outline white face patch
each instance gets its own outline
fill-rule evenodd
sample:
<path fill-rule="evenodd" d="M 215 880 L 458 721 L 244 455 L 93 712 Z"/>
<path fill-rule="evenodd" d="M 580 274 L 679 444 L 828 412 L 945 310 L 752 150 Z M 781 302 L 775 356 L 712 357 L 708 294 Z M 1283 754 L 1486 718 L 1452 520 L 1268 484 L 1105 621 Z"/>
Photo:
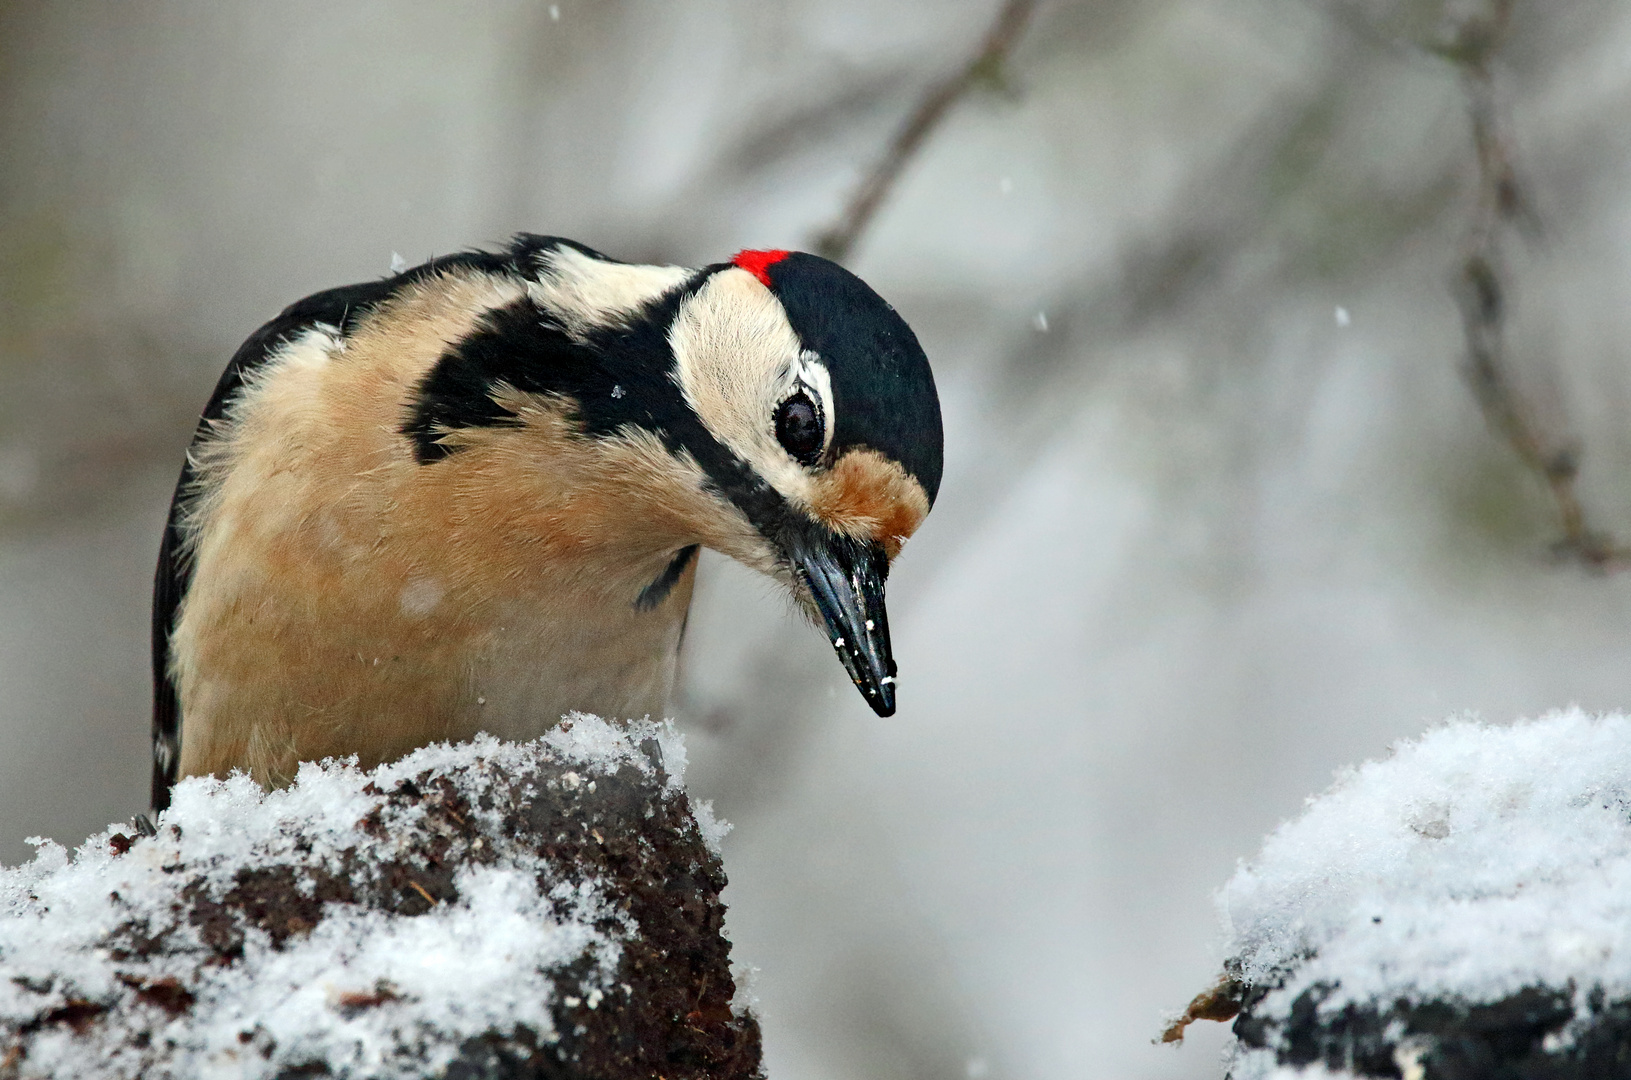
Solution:
<path fill-rule="evenodd" d="M 581 337 L 589 328 L 618 323 L 687 280 L 693 272 L 683 267 L 635 265 L 604 261 L 565 246 L 545 252 L 540 255 L 539 279 L 528 284 L 528 293 L 548 310 L 557 313 L 571 335 Z"/>
<path fill-rule="evenodd" d="M 834 422 L 831 380 L 825 365 L 815 353 L 805 351 L 775 296 L 749 272 L 735 267 L 716 273 L 680 307 L 668 337 L 676 362 L 676 379 L 685 398 L 710 432 L 793 504 L 808 508 L 812 497 L 812 475 L 783 448 L 775 434 L 775 413 L 780 404 L 802 389 L 817 404 L 822 416 L 824 447 L 830 444 Z"/>

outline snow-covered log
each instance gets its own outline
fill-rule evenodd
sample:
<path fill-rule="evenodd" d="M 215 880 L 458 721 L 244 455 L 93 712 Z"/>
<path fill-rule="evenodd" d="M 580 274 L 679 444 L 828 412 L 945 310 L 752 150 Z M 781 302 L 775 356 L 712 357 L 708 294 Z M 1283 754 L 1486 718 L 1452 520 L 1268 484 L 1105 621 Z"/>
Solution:
<path fill-rule="evenodd" d="M 1448 724 L 1348 774 L 1268 838 L 1258 859 L 1240 869 L 1219 896 L 1228 938 L 1224 979 L 1192 1004 L 1185 1019 L 1233 1019 L 1237 1041 L 1230 1073 L 1235 1080 L 1328 1076 L 1404 1077 L 1410 1080 L 1631 1077 L 1631 718 L 1571 712 L 1505 728 L 1465 721 Z"/>
<path fill-rule="evenodd" d="M 268 794 L 246 778 L 184 781 L 151 837 L 115 826 L 70 853 L 44 840 L 34 861 L 0 875 L 0 1077 L 410 1077 L 497 1078 L 752 1077 L 760 1074 L 759 1028 L 735 997 L 723 924 L 717 824 L 683 789 L 684 744 L 664 725 L 618 726 L 579 715 L 537 741 L 518 745 L 489 740 L 425 749 L 369 773 L 343 762 L 303 766 L 294 785 Z"/>

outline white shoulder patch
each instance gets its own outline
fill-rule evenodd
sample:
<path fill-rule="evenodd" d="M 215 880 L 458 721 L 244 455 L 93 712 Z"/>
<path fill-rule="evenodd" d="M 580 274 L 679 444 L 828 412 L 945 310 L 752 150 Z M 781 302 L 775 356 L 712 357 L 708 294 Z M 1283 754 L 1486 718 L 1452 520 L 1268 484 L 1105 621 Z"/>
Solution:
<path fill-rule="evenodd" d="M 346 344 L 337 326 L 318 322 L 300 331 L 272 350 L 261 365 L 244 373 L 241 385 L 225 403 L 221 417 L 211 422 L 208 431 L 189 448 L 188 457 L 193 473 L 190 489 L 185 493 L 180 520 L 184 551 L 194 551 L 205 521 L 211 518 L 225 497 L 224 491 L 238 466 L 258 441 L 273 445 L 266 457 L 276 457 L 291 436 L 264 418 L 289 413 L 310 414 L 323 372 L 335 354 L 343 351 Z"/>
<path fill-rule="evenodd" d="M 539 303 L 559 316 L 569 332 L 577 336 L 597 327 L 616 324 L 687 280 L 694 271 L 683 267 L 622 264 L 595 258 L 565 246 L 541 254 L 538 280 L 528 283 L 528 293 Z"/>

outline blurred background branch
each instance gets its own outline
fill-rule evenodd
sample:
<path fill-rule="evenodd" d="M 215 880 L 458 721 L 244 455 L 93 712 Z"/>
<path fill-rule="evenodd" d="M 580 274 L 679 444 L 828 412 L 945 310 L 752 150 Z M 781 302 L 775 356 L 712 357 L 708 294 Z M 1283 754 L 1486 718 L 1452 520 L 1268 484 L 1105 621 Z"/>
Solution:
<path fill-rule="evenodd" d="M 1562 535 L 1553 550 L 1598 572 L 1618 568 L 1631 556 L 1610 535 L 1591 526 L 1577 488 L 1582 452 L 1577 438 L 1549 436 L 1514 379 L 1508 363 L 1505 330 L 1511 291 L 1501 249 L 1503 240 L 1517 227 L 1536 228 L 1535 214 L 1517 178 L 1512 141 L 1497 104 L 1493 66 L 1510 33 L 1516 0 L 1489 0 L 1484 7 L 1461 18 L 1443 42 L 1429 48 L 1456 67 L 1465 93 L 1477 166 L 1477 194 L 1456 281 L 1455 296 L 1460 309 L 1466 341 L 1464 373 L 1489 426 L 1510 445 L 1524 465 L 1546 485 L 1554 503 Z"/>
<path fill-rule="evenodd" d="M 843 263 L 897 182 L 901 174 L 957 102 L 979 84 L 1002 87 L 1005 75 L 1002 67 L 1036 11 L 1037 0 L 1005 0 L 973 57 L 956 73 L 929 87 L 876 163 L 857 186 L 837 221 L 819 233 L 814 242 L 816 253 Z"/>

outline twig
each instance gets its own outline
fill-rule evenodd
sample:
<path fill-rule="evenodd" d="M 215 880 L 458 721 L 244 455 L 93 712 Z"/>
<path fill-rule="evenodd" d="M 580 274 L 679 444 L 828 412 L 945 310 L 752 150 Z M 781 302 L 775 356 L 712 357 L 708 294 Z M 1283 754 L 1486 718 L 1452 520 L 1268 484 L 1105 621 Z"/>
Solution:
<path fill-rule="evenodd" d="M 1225 1022 L 1239 1015 L 1248 987 L 1232 975 L 1226 972 L 1208 989 L 1195 996 L 1182 1014 L 1171 1021 L 1155 1041 L 1160 1044 L 1183 1042 L 1186 1029 L 1197 1020 Z"/>
<path fill-rule="evenodd" d="M 952 107 L 979 82 L 998 79 L 1003 63 L 1019 39 L 1037 7 L 1037 0 L 1005 0 L 978 51 L 960 71 L 930 87 L 870 173 L 861 181 L 836 223 L 819 233 L 813 245 L 818 253 L 837 262 L 846 258 L 903 171 Z"/>
<path fill-rule="evenodd" d="M 1499 244 L 1510 227 L 1532 217 L 1513 166 L 1509 140 L 1501 125 L 1493 88 L 1492 63 L 1507 37 L 1516 0 L 1490 0 L 1486 9 L 1459 22 L 1448 41 L 1431 49 L 1458 68 L 1467 99 L 1479 184 L 1475 209 L 1456 276 L 1456 299 L 1462 315 L 1466 345 L 1464 375 L 1488 423 L 1513 449 L 1523 463 L 1546 483 L 1555 504 L 1562 534 L 1555 551 L 1597 571 L 1617 569 L 1631 562 L 1631 551 L 1617 546 L 1609 535 L 1590 528 L 1576 488 L 1581 453 L 1576 445 L 1545 440 L 1531 408 L 1512 381 L 1505 348 L 1506 290 Z"/>

